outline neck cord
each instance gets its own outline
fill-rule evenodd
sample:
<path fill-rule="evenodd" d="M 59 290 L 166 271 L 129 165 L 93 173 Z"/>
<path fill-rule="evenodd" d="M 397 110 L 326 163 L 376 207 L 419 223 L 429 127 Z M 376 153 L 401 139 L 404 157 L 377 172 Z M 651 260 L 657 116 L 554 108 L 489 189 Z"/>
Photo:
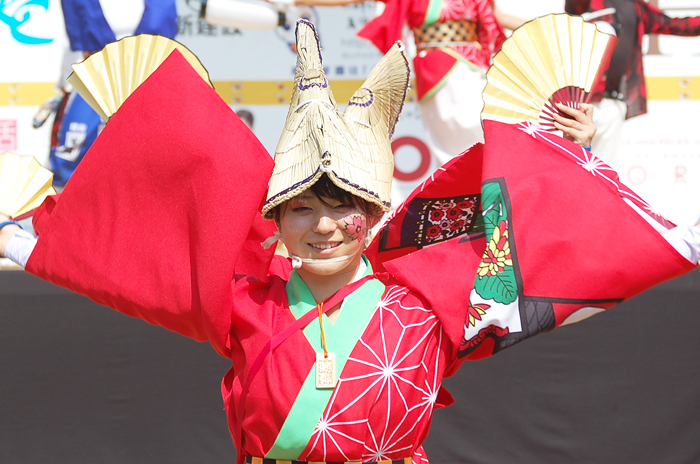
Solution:
<path fill-rule="evenodd" d="M 325 311 L 323 310 L 324 302 L 325 300 L 317 304 L 318 311 L 322 345 L 324 352 L 324 357 L 326 360 L 329 356 L 325 336 L 323 325 L 323 315 Z M 353 282 L 360 280 L 366 271 L 367 267 L 364 261 L 361 261 L 360 265 L 354 278 Z M 333 308 L 328 309 L 332 310 Z"/>
<path fill-rule="evenodd" d="M 323 326 L 323 301 L 317 305 L 319 312 L 319 318 L 321 335 L 321 339 L 324 351 L 324 358 L 328 358 L 328 352 L 325 337 Z"/>

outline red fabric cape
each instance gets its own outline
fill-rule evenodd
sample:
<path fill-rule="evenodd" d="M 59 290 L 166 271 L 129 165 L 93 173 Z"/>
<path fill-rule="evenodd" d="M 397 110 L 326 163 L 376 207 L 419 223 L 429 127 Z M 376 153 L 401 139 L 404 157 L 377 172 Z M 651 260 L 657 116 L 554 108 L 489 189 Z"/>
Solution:
<path fill-rule="evenodd" d="M 26 268 L 29 272 L 131 315 L 199 340 L 209 340 L 220 355 L 227 356 L 230 315 L 220 309 L 230 307 L 232 300 L 231 284 L 236 272 L 265 276 L 272 251 L 264 252 L 258 244 L 271 234 L 272 223 L 261 219 L 258 212 L 264 198 L 273 162 L 262 145 L 211 87 L 198 76 L 179 52 L 175 51 L 125 102 L 108 123 L 81 163 L 58 201 L 48 200 L 34 218 L 40 238 Z"/>
<path fill-rule="evenodd" d="M 553 134 L 535 129 L 527 124 L 511 125 L 485 121 L 485 145 L 478 144 L 440 169 L 411 195 L 384 227 L 367 252 L 376 270 L 387 270 L 406 285 L 424 296 L 436 311 L 453 343 L 466 345 L 462 338 L 465 319 L 470 310 L 470 296 L 491 235 L 472 230 L 456 238 L 427 245 L 420 231 L 429 226 L 428 216 L 421 213 L 437 202 L 458 201 L 466 196 L 481 202 L 485 185 L 499 185 L 504 198 L 515 282 L 521 305 L 547 306 L 546 316 L 550 321 L 542 322 L 516 341 L 555 327 L 576 311 L 585 307 L 609 308 L 661 282 L 678 276 L 695 268 L 652 228 L 627 202 L 649 211 L 648 205 L 620 182 L 613 170 L 582 148 Z M 481 203 L 479 214 L 489 206 Z"/>

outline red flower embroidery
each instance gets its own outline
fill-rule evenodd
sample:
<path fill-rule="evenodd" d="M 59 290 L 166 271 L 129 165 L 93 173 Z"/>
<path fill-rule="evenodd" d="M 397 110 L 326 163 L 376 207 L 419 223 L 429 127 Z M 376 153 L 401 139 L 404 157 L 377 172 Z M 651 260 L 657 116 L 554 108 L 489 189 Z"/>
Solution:
<path fill-rule="evenodd" d="M 454 221 L 451 225 L 450 228 L 452 231 L 456 231 L 464 227 L 465 225 L 465 221 L 463 220 L 456 220 L 458 221 Z"/>
<path fill-rule="evenodd" d="M 459 218 L 462 214 L 462 210 L 459 208 L 450 208 L 447 213 L 447 217 L 452 220 L 455 220 Z"/>
<path fill-rule="evenodd" d="M 431 221 L 436 222 L 440 221 L 444 216 L 444 211 L 439 209 L 438 209 L 431 211 L 430 216 Z"/>
<path fill-rule="evenodd" d="M 429 227 L 426 232 L 427 237 L 432 238 L 439 236 L 441 232 L 441 228 L 435 225 L 434 225 L 430 227 Z"/>
<path fill-rule="evenodd" d="M 457 203 L 457 207 L 464 210 L 472 208 L 474 205 L 474 201 L 472 200 L 464 200 Z"/>

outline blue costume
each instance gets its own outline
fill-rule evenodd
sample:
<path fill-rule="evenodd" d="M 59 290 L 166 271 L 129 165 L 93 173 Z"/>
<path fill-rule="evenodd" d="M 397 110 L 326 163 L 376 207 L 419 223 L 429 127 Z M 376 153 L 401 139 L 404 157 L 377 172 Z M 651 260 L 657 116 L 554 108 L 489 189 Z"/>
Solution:
<path fill-rule="evenodd" d="M 53 126 L 50 153 L 49 157 L 54 175 L 54 184 L 60 186 L 65 185 L 100 131 L 103 123 L 100 118 L 78 94 L 68 93 L 64 97 L 59 107 Z M 114 31 L 110 26 L 99 0 L 61 0 L 67 34 L 73 51 L 95 52 L 101 50 L 104 46 L 121 38 L 123 31 Z M 127 35 L 135 35 L 143 33 L 162 35 L 173 39 L 177 32 L 177 13 L 175 0 L 144 0 L 144 11 L 134 31 L 130 30 Z"/>

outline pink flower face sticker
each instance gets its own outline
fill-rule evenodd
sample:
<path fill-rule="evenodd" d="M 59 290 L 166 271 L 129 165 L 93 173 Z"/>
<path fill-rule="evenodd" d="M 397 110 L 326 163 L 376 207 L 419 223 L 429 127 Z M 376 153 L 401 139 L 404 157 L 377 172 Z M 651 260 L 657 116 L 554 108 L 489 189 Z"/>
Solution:
<path fill-rule="evenodd" d="M 343 219 L 344 223 L 345 223 L 344 228 L 345 232 L 350 236 L 351 240 L 356 240 L 360 241 L 364 239 L 365 233 L 366 224 L 366 220 L 364 216 L 359 214 L 355 214 Z"/>

